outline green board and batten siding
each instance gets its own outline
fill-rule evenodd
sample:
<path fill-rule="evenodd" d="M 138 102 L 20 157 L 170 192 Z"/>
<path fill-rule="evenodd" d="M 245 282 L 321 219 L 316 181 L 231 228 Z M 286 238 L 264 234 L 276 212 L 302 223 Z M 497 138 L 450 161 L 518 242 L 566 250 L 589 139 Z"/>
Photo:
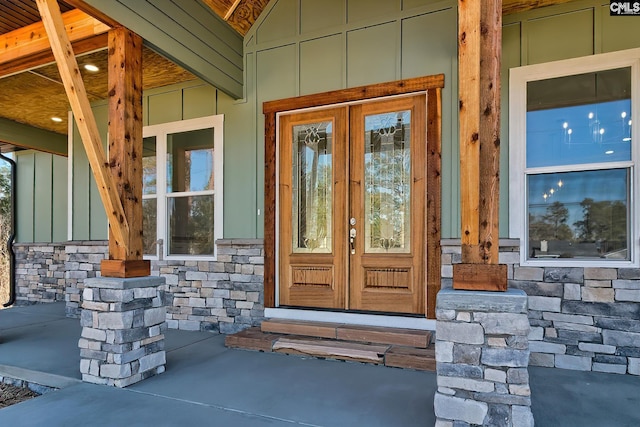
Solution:
<path fill-rule="evenodd" d="M 16 152 L 15 157 L 17 165 L 18 197 L 16 242 L 59 242 L 67 240 L 67 158 L 63 156 L 29 150 Z"/>
<path fill-rule="evenodd" d="M 217 93 L 213 87 L 200 81 L 194 81 L 145 92 L 143 99 L 143 122 L 145 126 L 216 114 Z M 74 123 L 72 166 L 73 219 L 72 224 L 73 231 L 72 236 L 73 240 L 105 240 L 108 236 L 108 225 L 96 184 L 89 166 L 88 161 L 77 128 Z M 107 103 L 104 101 L 93 104 L 92 109 L 97 122 L 105 151 L 107 144 Z"/>
<path fill-rule="evenodd" d="M 459 162 L 457 96 L 457 17 L 455 1 L 419 0 L 334 0 L 323 2 L 308 0 L 279 0 L 270 3 L 245 39 L 246 82 L 248 86 L 255 83 L 256 91 L 246 90 L 248 103 L 254 103 L 259 113 L 263 102 L 294 96 L 412 77 L 441 73 L 445 73 L 445 88 L 443 92 L 443 160 L 442 167 L 443 197 L 442 238 L 460 237 L 459 200 Z M 503 17 L 502 111 L 501 194 L 500 228 L 502 238 L 508 235 L 508 168 L 508 69 L 514 67 L 636 47 L 640 47 L 640 34 L 638 17 L 609 17 L 608 1 L 582 0 Z M 256 133 L 258 165 L 264 160 L 261 145 L 264 136 L 263 117 L 258 114 Z M 262 209 L 263 184 L 261 178 L 262 170 L 258 170 L 258 208 Z M 225 236 L 231 236 L 240 225 L 225 221 Z M 262 223 L 258 221 L 258 238 L 262 235 Z M 227 138 L 225 148 L 234 143 Z"/>
<path fill-rule="evenodd" d="M 333 0 L 321 2 L 310 0 L 279 0 L 271 2 L 245 38 L 244 57 L 244 98 L 238 101 L 199 82 L 160 89 L 144 94 L 145 125 L 213 114 L 225 114 L 225 213 L 224 238 L 262 237 L 263 231 L 264 158 L 263 154 L 264 126 L 262 103 L 266 101 L 366 84 L 439 73 L 445 73 L 443 97 L 443 195 L 442 238 L 459 238 L 459 160 L 457 136 L 457 101 L 456 2 L 425 0 Z M 504 17 L 503 50 L 503 95 L 501 175 L 508 177 L 508 69 L 517 66 L 640 46 L 640 35 L 635 17 L 610 17 L 604 1 L 583 0 Z M 74 194 L 74 239 L 102 239 L 106 237 L 106 224 L 93 187 L 82 183 L 74 177 L 74 186 L 78 184 L 78 194 Z M 504 178 L 501 182 L 501 235 L 506 238 L 508 227 L 508 182 Z M 91 220 L 84 224 L 79 216 L 91 207 Z"/>

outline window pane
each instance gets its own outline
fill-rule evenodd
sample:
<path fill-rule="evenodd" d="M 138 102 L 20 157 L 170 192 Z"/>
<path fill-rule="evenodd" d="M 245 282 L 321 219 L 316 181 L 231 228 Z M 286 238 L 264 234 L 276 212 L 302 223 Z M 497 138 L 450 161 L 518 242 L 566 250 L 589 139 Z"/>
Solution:
<path fill-rule="evenodd" d="M 532 175 L 528 175 L 528 218 L 529 247 L 528 257 L 533 258 L 604 258 L 618 260 L 629 260 L 629 250 L 628 216 L 630 171 L 626 169 L 612 169 L 608 170 L 571 172 Z"/>
<path fill-rule="evenodd" d="M 527 168 L 538 167 L 621 161 L 631 160 L 631 68 L 624 68 L 530 82 L 527 85 L 527 107 L 526 126 Z"/>
<path fill-rule="evenodd" d="M 293 146 L 292 188 L 293 248 L 294 252 L 332 253 L 332 121 L 321 122 L 294 126 L 292 142 Z"/>
<path fill-rule="evenodd" d="M 167 135 L 167 192 L 185 192 L 214 190 L 213 154 L 214 144 L 214 132 L 212 128 L 198 130 Z"/>
<path fill-rule="evenodd" d="M 156 146 L 156 137 L 148 137 L 143 139 L 143 195 L 156 194 L 157 190 L 157 179 Z"/>
<path fill-rule="evenodd" d="M 364 161 L 365 189 L 364 209 L 366 214 L 365 229 L 365 253 L 387 252 L 405 253 L 410 252 L 410 184 L 411 178 L 410 135 L 411 115 L 410 110 L 365 116 L 365 157 Z"/>
<path fill-rule="evenodd" d="M 169 222 L 169 231 L 168 254 L 173 255 L 213 255 L 214 249 L 214 195 L 209 195 L 197 196 L 173 197 L 167 198 L 167 206 Z"/>
<path fill-rule="evenodd" d="M 143 211 L 143 253 L 147 255 L 157 256 L 157 248 L 156 244 L 157 238 L 157 198 L 150 198 L 148 199 L 143 199 L 142 205 Z"/>

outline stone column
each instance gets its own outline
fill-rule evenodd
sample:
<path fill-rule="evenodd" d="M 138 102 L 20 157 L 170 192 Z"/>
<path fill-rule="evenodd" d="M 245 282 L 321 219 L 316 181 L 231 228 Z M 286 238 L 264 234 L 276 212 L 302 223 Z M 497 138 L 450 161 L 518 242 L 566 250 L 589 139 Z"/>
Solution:
<path fill-rule="evenodd" d="M 434 401 L 437 427 L 445 427 L 477 425 L 496 427 L 533 426 L 528 370 L 529 354 L 528 343 L 529 323 L 527 313 L 527 295 L 521 290 L 509 289 L 505 292 L 465 291 L 443 289 L 438 293 L 436 311 L 437 320 L 436 333 L 437 390 Z"/>
<path fill-rule="evenodd" d="M 164 277 L 121 278 L 101 277 L 86 279 L 83 294 L 81 319 L 82 333 L 79 343 L 81 359 L 80 368 L 83 380 L 87 382 L 124 387 L 165 371 L 166 360 L 164 346 L 164 332 L 166 328 L 166 309 L 163 305 L 159 287 L 165 283 Z"/>

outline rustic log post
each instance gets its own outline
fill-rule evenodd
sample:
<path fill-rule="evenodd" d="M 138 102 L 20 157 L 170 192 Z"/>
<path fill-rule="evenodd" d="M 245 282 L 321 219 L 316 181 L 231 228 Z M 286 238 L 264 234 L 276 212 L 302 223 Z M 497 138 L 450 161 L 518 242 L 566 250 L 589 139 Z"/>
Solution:
<path fill-rule="evenodd" d="M 103 276 L 124 278 L 150 275 L 150 262 L 142 259 L 142 65 L 142 41 L 140 37 L 122 27 L 109 31 L 109 161 L 106 160 L 97 126 L 58 4 L 55 0 L 36 0 L 37 4 L 82 140 L 105 210 L 109 224 L 109 259 L 102 262 L 101 271 Z"/>
<path fill-rule="evenodd" d="M 454 265 L 453 287 L 457 289 L 507 290 L 506 265 L 498 265 L 499 235 L 499 168 L 500 146 L 500 78 L 502 9 L 501 0 L 458 0 L 459 42 L 459 74 L 460 159 L 461 221 L 462 264 Z"/>
<path fill-rule="evenodd" d="M 75 118 L 85 151 L 94 176 L 107 218 L 112 227 L 113 237 L 121 245 L 126 246 L 129 239 L 129 227 L 125 213 L 117 191 L 114 179 L 109 170 L 96 122 L 86 92 L 72 46 L 67 35 L 59 6 L 55 0 L 35 0 L 50 43 L 67 96 Z"/>
<path fill-rule="evenodd" d="M 143 146 L 142 127 L 142 38 L 126 28 L 121 27 L 110 30 L 108 36 L 108 114 L 109 119 L 108 130 L 109 166 L 111 173 L 116 179 L 116 184 L 129 226 L 129 240 L 123 246 L 114 238 L 110 225 L 109 238 L 109 259 L 103 261 L 101 267 L 102 275 L 120 278 L 146 276 L 150 274 L 150 262 L 143 260 L 142 227 L 142 191 L 143 177 L 142 156 Z"/>

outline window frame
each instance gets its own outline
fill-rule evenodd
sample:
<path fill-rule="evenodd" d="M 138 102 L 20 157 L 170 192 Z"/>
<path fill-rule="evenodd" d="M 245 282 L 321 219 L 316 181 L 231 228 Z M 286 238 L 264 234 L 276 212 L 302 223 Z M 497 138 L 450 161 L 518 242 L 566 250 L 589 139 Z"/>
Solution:
<path fill-rule="evenodd" d="M 143 259 L 154 260 L 179 260 L 202 261 L 216 261 L 218 253 L 217 240 L 223 239 L 223 199 L 224 187 L 223 183 L 224 173 L 223 159 L 224 155 L 223 133 L 224 115 L 215 115 L 147 126 L 143 127 L 143 138 L 155 137 L 156 147 L 156 194 L 143 195 L 143 200 L 150 199 L 156 199 L 156 239 L 163 241 L 161 253 L 156 244 L 156 255 L 145 254 Z M 174 192 L 167 192 L 167 135 L 185 132 L 194 131 L 213 128 L 213 162 L 214 190 Z M 214 242 L 212 255 L 186 255 L 180 254 L 168 255 L 169 218 L 167 210 L 168 199 L 177 197 L 210 195 L 214 196 Z"/>
<path fill-rule="evenodd" d="M 638 171 L 640 155 L 640 48 L 632 49 L 526 66 L 510 69 L 509 84 L 509 231 L 510 238 L 520 238 L 520 266 L 594 267 L 619 268 L 639 267 L 640 240 L 637 234 L 640 229 L 639 209 L 640 197 L 636 193 L 640 187 L 640 175 Z M 526 168 L 526 136 L 527 86 L 528 82 L 627 67 L 631 69 L 631 118 L 633 125 L 631 131 L 631 160 L 627 161 L 559 166 Z M 611 169 L 626 168 L 630 171 L 629 188 L 628 226 L 629 232 L 629 260 L 584 259 L 560 258 L 533 259 L 528 256 L 529 239 L 528 226 L 527 175 L 547 173 Z"/>

